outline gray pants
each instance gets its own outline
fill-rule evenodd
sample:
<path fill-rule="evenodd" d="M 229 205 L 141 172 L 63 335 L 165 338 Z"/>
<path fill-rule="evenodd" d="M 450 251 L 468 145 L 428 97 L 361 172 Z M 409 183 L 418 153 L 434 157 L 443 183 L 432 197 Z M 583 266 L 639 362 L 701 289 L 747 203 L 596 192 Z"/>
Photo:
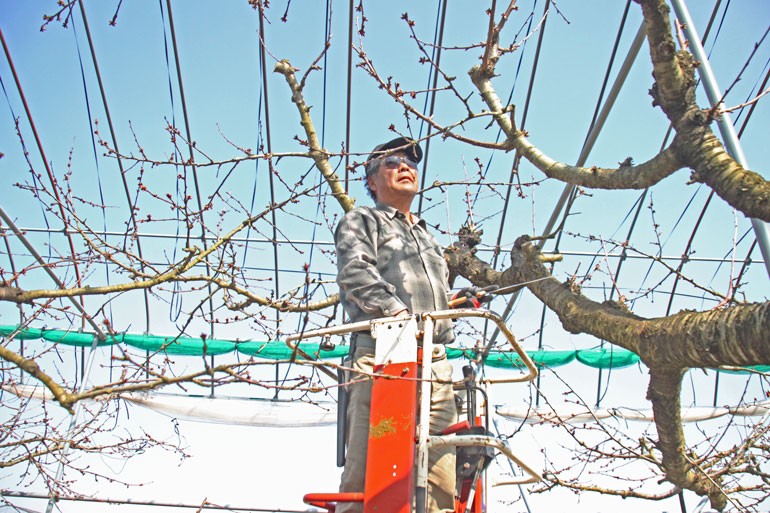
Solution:
<path fill-rule="evenodd" d="M 340 487 L 341 492 L 364 492 L 370 414 L 372 381 L 368 375 L 361 375 L 354 372 L 351 379 L 353 383 L 348 386 L 349 399 L 347 413 L 347 453 L 345 467 L 342 475 Z M 457 421 L 457 414 L 452 383 L 452 367 L 446 357 L 444 347 L 437 344 L 432 365 L 431 408 L 430 433 L 437 434 Z M 454 510 L 455 480 L 456 482 L 455 452 L 453 447 L 442 447 L 429 450 L 428 501 L 428 513 L 450 512 Z M 354 351 L 352 365 L 354 370 L 371 374 L 374 362 L 374 356 L 371 348 L 359 347 Z M 361 513 L 364 509 L 362 503 L 339 503 L 336 509 L 336 513 Z"/>

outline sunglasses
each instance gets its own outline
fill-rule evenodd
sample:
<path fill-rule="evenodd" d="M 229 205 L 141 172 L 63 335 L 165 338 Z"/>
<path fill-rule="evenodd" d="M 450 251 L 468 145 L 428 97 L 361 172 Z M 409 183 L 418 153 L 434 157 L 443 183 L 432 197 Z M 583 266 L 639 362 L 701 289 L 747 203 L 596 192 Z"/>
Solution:
<path fill-rule="evenodd" d="M 382 163 L 386 168 L 393 169 L 400 167 L 401 163 L 405 164 L 409 167 L 416 170 L 417 168 L 417 163 L 413 160 L 409 158 L 405 157 L 397 156 L 389 156 L 383 159 L 382 158 Z"/>

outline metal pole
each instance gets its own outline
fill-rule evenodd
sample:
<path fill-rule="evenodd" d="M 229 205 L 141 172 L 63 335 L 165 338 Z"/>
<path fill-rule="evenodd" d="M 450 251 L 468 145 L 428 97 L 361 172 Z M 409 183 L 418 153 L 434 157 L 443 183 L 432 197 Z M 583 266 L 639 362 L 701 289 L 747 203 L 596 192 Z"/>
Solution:
<path fill-rule="evenodd" d="M 622 65 L 599 115 L 587 138 L 577 161 L 576 165 L 581 166 L 585 163 L 597 139 L 621 89 L 640 50 L 646 35 L 644 23 L 642 23 L 629 49 L 627 56 Z M 546 235 L 552 232 L 554 226 L 575 186 L 571 184 L 566 184 L 554 208 L 551 216 L 542 234 Z M 519 296 L 519 292 L 515 292 L 511 297 L 501 317 L 505 321 L 509 315 L 515 302 Z M 496 329 L 490 338 L 490 344 L 494 343 L 500 331 Z"/>
<path fill-rule="evenodd" d="M 684 0 L 672 0 L 672 5 L 677 17 L 682 23 L 684 33 L 688 40 L 692 54 L 700 63 L 698 70 L 709 101 L 712 107 L 716 107 L 722 103 L 722 94 L 715 77 L 706 53 L 702 45 L 694 24 Z M 739 164 L 745 169 L 749 168 L 729 113 L 723 112 L 716 120 L 727 151 L 735 160 Z M 750 218 L 764 261 L 767 272 L 770 278 L 770 233 L 767 223 L 758 219 Z"/>
<path fill-rule="evenodd" d="M 7 225 L 35 259 L 40 264 L 44 270 L 60 289 L 66 289 L 65 285 L 51 269 L 48 264 L 12 220 L 0 205 L 0 217 Z M 97 339 L 102 340 L 106 339 L 106 335 L 102 331 L 100 326 L 88 315 L 83 306 L 72 297 L 68 297 L 78 311 L 82 314 L 92 327 L 97 334 Z"/>

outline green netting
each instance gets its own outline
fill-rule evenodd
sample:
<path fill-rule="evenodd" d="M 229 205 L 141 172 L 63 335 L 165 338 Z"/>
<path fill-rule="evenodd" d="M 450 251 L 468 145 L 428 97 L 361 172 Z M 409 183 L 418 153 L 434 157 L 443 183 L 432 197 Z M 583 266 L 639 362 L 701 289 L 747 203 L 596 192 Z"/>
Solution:
<path fill-rule="evenodd" d="M 164 337 L 148 335 L 137 335 L 125 334 L 123 338 L 125 343 L 134 347 L 151 352 L 164 352 L 168 354 L 201 356 L 204 355 L 220 355 L 234 351 L 236 343 L 232 341 L 212 339 L 207 339 L 183 337 Z"/>
<path fill-rule="evenodd" d="M 456 359 L 464 357 L 472 358 L 474 353 L 470 350 L 462 348 L 446 347 L 446 351 L 448 359 Z"/>
<path fill-rule="evenodd" d="M 88 347 L 92 346 L 96 335 L 93 333 L 73 331 L 57 330 L 42 330 L 41 337 L 51 342 L 60 343 L 67 345 L 81 347 Z M 121 342 L 123 337 L 120 335 L 117 337 L 109 336 L 106 340 L 98 342 L 97 346 L 108 346 Z"/>
<path fill-rule="evenodd" d="M 575 351 L 549 351 L 542 350 L 538 351 L 527 352 L 528 356 L 533 360 L 538 367 L 547 367 L 551 368 L 561 366 L 571 362 L 575 359 Z M 487 366 L 499 368 L 523 368 L 524 364 L 520 357 L 515 352 L 509 351 L 492 351 L 485 362 Z"/>
<path fill-rule="evenodd" d="M 18 340 L 40 339 L 43 330 L 38 328 L 28 328 L 20 330 L 15 334 L 14 338 Z M 20 327 L 17 325 L 0 325 L 0 336 L 8 338 Z"/>
<path fill-rule="evenodd" d="M 629 350 L 614 348 L 609 349 L 579 350 L 576 353 L 577 360 L 586 365 L 591 367 L 603 369 L 614 368 L 621 368 L 633 365 L 639 362 L 639 356 Z"/>
<path fill-rule="evenodd" d="M 291 358 L 293 351 L 285 342 L 281 341 L 259 342 L 252 341 L 238 343 L 237 348 L 238 352 L 245 354 L 262 358 L 277 360 L 285 360 Z M 305 353 L 320 359 L 340 358 L 348 354 L 348 346 L 337 346 L 331 350 L 322 350 L 319 343 L 300 343 L 299 348 Z"/>
<path fill-rule="evenodd" d="M 728 369 L 717 369 L 719 372 L 731 374 L 746 374 L 752 372 L 752 371 L 762 373 L 770 373 L 770 365 L 758 365 L 756 366 L 749 366 L 745 368 L 749 370 L 744 370 L 734 369 L 736 370 Z"/>
<path fill-rule="evenodd" d="M 197 356 L 208 355 L 220 355 L 236 351 L 247 355 L 276 360 L 286 360 L 292 357 L 292 351 L 284 341 L 238 341 L 181 337 L 176 338 L 151 335 L 119 334 L 100 342 L 98 346 L 106 346 L 118 343 L 124 343 L 136 348 L 152 352 L 164 352 L 168 354 Z M 527 353 L 537 366 L 553 368 L 567 364 L 576 359 L 587 366 L 603 369 L 621 368 L 636 364 L 640 361 L 639 356 L 628 350 L 612 347 L 608 349 L 601 349 L 558 351 L 528 351 Z M 51 329 L 27 328 L 16 332 L 19 326 L 0 325 L 0 337 L 8 337 L 15 333 L 14 338 L 21 340 L 42 339 L 52 342 L 74 346 L 91 346 L 95 335 L 91 333 Z M 501 368 L 523 368 L 523 363 L 516 353 L 509 351 L 492 351 L 485 362 L 487 366 Z M 348 352 L 348 346 L 338 346 L 330 350 L 322 350 L 319 343 L 301 343 L 300 348 L 307 354 L 320 359 L 330 359 L 344 357 Z M 478 353 L 472 349 L 447 347 L 447 356 L 451 359 L 463 358 L 475 359 Z M 770 365 L 747 367 L 748 370 L 720 370 L 720 372 L 743 374 L 752 371 L 766 373 L 770 372 Z"/>
<path fill-rule="evenodd" d="M 570 350 L 568 351 L 554 351 L 538 350 L 540 351 L 526 352 L 538 367 L 548 367 L 550 368 L 562 366 L 572 362 L 575 358 L 575 351 Z"/>

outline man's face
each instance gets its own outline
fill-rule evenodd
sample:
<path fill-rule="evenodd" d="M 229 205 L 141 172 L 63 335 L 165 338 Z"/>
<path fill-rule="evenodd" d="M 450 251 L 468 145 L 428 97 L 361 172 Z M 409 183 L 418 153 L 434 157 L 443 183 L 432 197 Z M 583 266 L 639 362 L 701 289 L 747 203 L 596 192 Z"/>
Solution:
<path fill-rule="evenodd" d="M 405 153 L 399 152 L 382 159 L 377 172 L 367 178 L 370 189 L 375 193 L 378 202 L 398 208 L 405 201 L 410 203 L 418 191 L 417 166 Z"/>

